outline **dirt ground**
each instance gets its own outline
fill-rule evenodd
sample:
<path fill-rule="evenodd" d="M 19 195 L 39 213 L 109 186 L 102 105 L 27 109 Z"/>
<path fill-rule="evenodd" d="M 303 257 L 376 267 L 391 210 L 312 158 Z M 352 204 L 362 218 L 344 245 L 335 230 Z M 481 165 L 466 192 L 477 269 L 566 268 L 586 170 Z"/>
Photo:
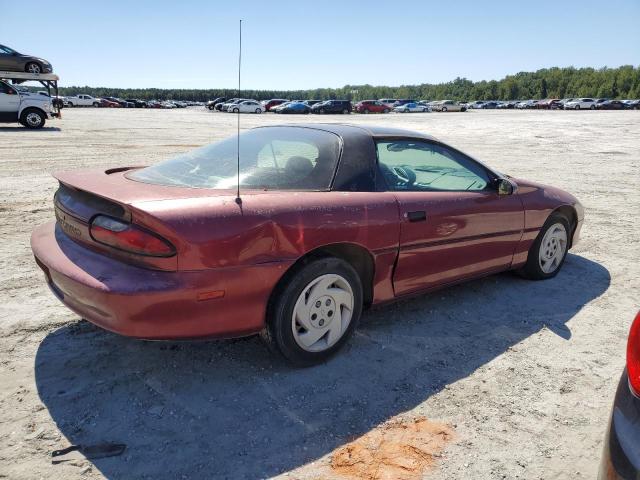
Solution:
<path fill-rule="evenodd" d="M 640 211 L 640 112 L 473 111 L 465 113 L 282 117 L 268 114 L 242 117 L 243 127 L 284 122 L 347 121 L 360 124 L 384 124 L 431 133 L 508 174 L 562 187 L 577 196 L 587 209 L 582 241 L 572 250 L 562 272 L 550 281 L 530 282 L 510 274 L 498 275 L 367 312 L 354 339 L 342 353 L 325 365 L 296 371 L 270 355 L 257 338 L 218 342 L 178 343 L 141 342 L 112 335 L 81 321 L 50 294 L 28 248 L 31 229 L 53 217 L 52 196 L 57 185 L 50 175 L 53 170 L 147 164 L 234 133 L 235 116 L 191 108 L 184 110 L 69 109 L 39 132 L 11 125 L 0 129 L 0 478 L 57 480 L 79 478 L 137 479 L 254 478 L 356 478 L 364 473 L 355 453 L 376 461 L 383 446 L 408 478 L 485 479 L 589 479 L 595 476 L 614 390 L 623 367 L 627 330 L 638 306 L 640 286 L 638 215 Z M 81 457 L 53 465 L 49 453 L 72 443 L 96 444 L 114 441 L 128 445 L 123 455 L 89 461 Z M 368 478 L 394 478 L 380 461 L 380 469 L 367 469 Z"/>

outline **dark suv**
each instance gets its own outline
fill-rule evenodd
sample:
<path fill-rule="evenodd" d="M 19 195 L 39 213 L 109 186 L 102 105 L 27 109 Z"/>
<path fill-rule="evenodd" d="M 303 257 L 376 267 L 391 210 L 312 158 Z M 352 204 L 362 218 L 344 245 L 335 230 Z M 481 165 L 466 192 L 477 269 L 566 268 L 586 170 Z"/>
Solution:
<path fill-rule="evenodd" d="M 351 113 L 352 108 L 351 101 L 347 100 L 329 100 L 316 104 L 311 107 L 311 112 L 324 114 L 325 113 L 338 113 L 347 114 Z"/>

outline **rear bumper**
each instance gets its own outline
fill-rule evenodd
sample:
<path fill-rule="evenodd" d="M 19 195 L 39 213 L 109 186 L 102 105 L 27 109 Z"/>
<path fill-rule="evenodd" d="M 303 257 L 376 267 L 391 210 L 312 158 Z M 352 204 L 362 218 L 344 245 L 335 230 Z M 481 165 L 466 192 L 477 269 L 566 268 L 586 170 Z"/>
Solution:
<path fill-rule="evenodd" d="M 632 395 L 628 383 L 628 377 L 625 370 L 620 380 L 613 405 L 611 418 L 605 439 L 598 480 L 637 480 L 640 476 L 640 400 Z"/>
<path fill-rule="evenodd" d="M 264 325 L 267 303 L 274 286 L 290 264 L 286 262 L 198 271 L 157 271 L 130 265 L 91 250 L 72 241 L 53 221 L 37 228 L 32 234 L 31 245 L 36 261 L 45 274 L 48 285 L 61 302 L 80 316 L 105 329 L 126 336 L 150 339 L 180 339 L 204 337 L 231 337 L 251 334 L 260 331 Z"/>

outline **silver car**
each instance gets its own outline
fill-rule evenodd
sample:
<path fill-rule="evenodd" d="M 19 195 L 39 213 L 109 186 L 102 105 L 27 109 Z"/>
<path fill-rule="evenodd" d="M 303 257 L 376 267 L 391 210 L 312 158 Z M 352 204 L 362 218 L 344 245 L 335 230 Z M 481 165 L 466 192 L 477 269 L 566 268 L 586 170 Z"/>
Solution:
<path fill-rule="evenodd" d="M 0 45 L 0 71 L 11 71 L 26 72 L 35 74 L 46 73 L 52 73 L 53 69 L 51 64 L 47 61 L 41 58 L 28 55 L 22 54 L 4 45 Z"/>
<path fill-rule="evenodd" d="M 433 110 L 441 112 L 458 112 L 466 110 L 466 108 L 464 108 L 457 102 L 450 100 L 443 100 L 435 103 L 432 107 Z"/>

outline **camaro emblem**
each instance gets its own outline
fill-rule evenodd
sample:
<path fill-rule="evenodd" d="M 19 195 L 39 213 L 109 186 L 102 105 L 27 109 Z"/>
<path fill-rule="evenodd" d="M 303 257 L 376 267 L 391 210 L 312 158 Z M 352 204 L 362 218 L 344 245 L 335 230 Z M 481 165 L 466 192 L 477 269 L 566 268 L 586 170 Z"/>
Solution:
<path fill-rule="evenodd" d="M 63 231 L 69 235 L 77 237 L 81 237 L 81 230 L 70 223 L 66 219 L 66 215 L 60 213 L 58 209 L 55 210 L 55 215 L 58 222 Z"/>

